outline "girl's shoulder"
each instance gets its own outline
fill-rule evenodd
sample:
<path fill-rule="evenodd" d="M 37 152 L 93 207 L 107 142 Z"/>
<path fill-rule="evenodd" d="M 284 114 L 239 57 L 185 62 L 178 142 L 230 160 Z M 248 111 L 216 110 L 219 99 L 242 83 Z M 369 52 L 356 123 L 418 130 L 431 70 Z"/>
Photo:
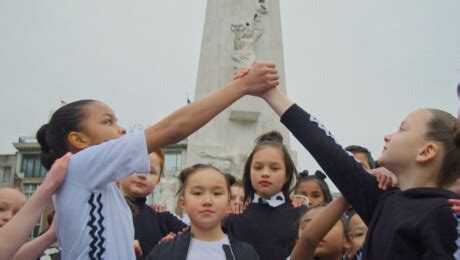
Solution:
<path fill-rule="evenodd" d="M 250 260 L 255 259 L 259 259 L 257 252 L 252 245 L 249 244 L 238 240 L 232 239 L 230 239 L 230 245 L 235 254 L 236 259 L 246 259 Z M 224 252 L 226 249 L 224 245 L 224 247 Z"/>
<path fill-rule="evenodd" d="M 150 252 L 146 258 L 151 260 L 158 259 L 185 259 L 186 255 L 187 255 L 189 243 L 190 243 L 191 235 L 190 233 L 185 233 L 179 235 L 171 240 L 162 242 L 155 246 L 153 250 Z"/>

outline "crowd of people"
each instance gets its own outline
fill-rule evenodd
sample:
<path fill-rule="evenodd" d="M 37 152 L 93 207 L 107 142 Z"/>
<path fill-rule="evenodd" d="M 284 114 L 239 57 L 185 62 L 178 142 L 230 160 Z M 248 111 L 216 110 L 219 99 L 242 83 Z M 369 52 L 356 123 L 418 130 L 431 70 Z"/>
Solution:
<path fill-rule="evenodd" d="M 356 145 L 343 147 L 336 142 L 331 132 L 314 117 L 295 104 L 277 88 L 279 77 L 275 65 L 270 63 L 254 63 L 251 67 L 239 71 L 231 82 L 206 96 L 178 110 L 147 129 L 130 133 L 120 126 L 112 109 L 101 101 L 81 100 L 64 105 L 37 131 L 37 139 L 41 147 L 41 162 L 48 172 L 43 182 L 27 202 L 24 195 L 14 187 L 0 187 L 0 259 L 37 259 L 55 242 L 59 245 L 58 256 L 62 259 L 320 259 L 458 259 L 458 222 L 455 212 L 460 211 L 459 195 L 452 191 L 460 174 L 460 120 L 445 111 L 434 109 L 420 109 L 410 113 L 395 132 L 384 137 L 385 147 L 375 162 L 367 148 Z M 308 170 L 298 172 L 280 133 L 272 130 L 256 138 L 253 150 L 248 154 L 241 181 L 211 165 L 197 164 L 183 169 L 179 177 L 181 185 L 176 197 L 181 215 L 147 204 L 146 199 L 160 181 L 164 166 L 162 147 L 178 142 L 193 133 L 230 105 L 245 95 L 259 96 L 275 111 L 284 125 L 316 160 L 323 170 L 310 175 Z M 27 241 L 30 233 L 51 197 L 55 211 L 50 227 L 37 238 Z M 334 199 L 326 182 L 327 176 L 338 188 L 342 195 Z"/>

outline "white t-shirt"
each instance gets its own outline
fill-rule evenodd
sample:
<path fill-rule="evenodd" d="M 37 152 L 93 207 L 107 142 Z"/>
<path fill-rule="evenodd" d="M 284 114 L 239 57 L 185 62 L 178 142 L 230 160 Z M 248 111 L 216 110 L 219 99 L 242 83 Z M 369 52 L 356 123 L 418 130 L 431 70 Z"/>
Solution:
<path fill-rule="evenodd" d="M 223 245 L 230 245 L 229 240 L 227 234 L 222 240 L 210 242 L 206 241 L 199 240 L 192 237 L 189 247 L 186 260 L 201 260 L 205 259 L 222 260 L 226 260 L 225 253 L 223 249 Z"/>
<path fill-rule="evenodd" d="M 66 177 L 60 189 L 53 197 L 57 218 L 57 237 L 62 249 L 61 258 L 67 259 L 136 259 L 132 245 L 134 238 L 134 231 L 131 211 L 129 209 L 126 202 L 116 186 L 113 182 L 128 176 L 136 172 L 143 173 L 148 173 L 150 169 L 147 148 L 144 131 L 139 131 L 101 144 L 89 147 L 75 154 L 70 160 Z"/>

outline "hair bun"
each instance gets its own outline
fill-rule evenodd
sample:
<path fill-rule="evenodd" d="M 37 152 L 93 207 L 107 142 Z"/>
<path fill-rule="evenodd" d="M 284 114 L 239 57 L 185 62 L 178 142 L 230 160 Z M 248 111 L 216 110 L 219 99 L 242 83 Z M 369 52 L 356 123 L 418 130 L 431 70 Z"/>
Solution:
<path fill-rule="evenodd" d="M 46 137 L 48 133 L 48 124 L 43 124 L 37 132 L 36 134 L 36 138 L 37 140 L 40 145 L 41 149 L 40 159 L 44 167 L 48 170 L 49 170 L 56 159 L 57 159 L 51 151 L 51 150 L 47 142 L 47 138 Z"/>
<path fill-rule="evenodd" d="M 460 121 L 458 120 L 457 120 L 454 128 L 453 137 L 454 141 L 457 146 L 460 146 Z"/>
<path fill-rule="evenodd" d="M 315 176 L 320 179 L 323 180 L 325 180 L 327 176 L 320 170 L 317 170 L 314 175 Z"/>
<path fill-rule="evenodd" d="M 256 143 L 259 144 L 265 142 L 274 142 L 283 143 L 283 138 L 281 134 L 277 131 L 271 131 L 264 134 L 263 134 L 256 139 Z"/>
<path fill-rule="evenodd" d="M 48 124 L 45 124 L 40 127 L 36 134 L 36 138 L 39 144 L 40 144 L 41 150 L 43 152 L 50 153 L 50 148 L 46 140 L 46 138 L 48 131 Z"/>
<path fill-rule="evenodd" d="M 309 171 L 306 169 L 304 170 L 303 171 L 299 173 L 299 178 L 301 178 L 309 176 Z"/>

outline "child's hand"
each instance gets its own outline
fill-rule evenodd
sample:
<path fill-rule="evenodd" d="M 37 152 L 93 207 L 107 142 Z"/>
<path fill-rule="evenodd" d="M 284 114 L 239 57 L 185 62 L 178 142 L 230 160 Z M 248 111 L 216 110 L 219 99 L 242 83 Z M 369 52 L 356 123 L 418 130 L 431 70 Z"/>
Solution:
<path fill-rule="evenodd" d="M 247 205 L 244 203 L 231 203 L 231 210 L 232 214 L 242 214 L 245 210 Z"/>
<path fill-rule="evenodd" d="M 451 206 L 452 204 L 452 209 L 454 213 L 459 214 L 460 214 L 460 200 L 456 199 L 449 199 L 448 202 Z"/>
<path fill-rule="evenodd" d="M 279 83 L 279 77 L 276 68 L 275 64 L 271 63 L 262 63 L 254 62 L 249 70 L 246 75 L 239 79 L 245 87 L 246 94 L 253 95 L 260 95 L 269 89 L 276 87 Z M 244 73 L 240 74 L 244 76 Z"/>
<path fill-rule="evenodd" d="M 395 175 L 387 169 L 383 167 L 381 167 L 374 169 L 370 170 L 370 173 L 376 176 L 377 181 L 378 183 L 378 187 L 383 190 L 387 190 L 388 188 L 397 186 L 397 179 Z"/>
<path fill-rule="evenodd" d="M 173 240 L 177 235 L 171 232 L 165 236 L 163 238 L 162 237 L 158 243 L 161 243 L 167 241 Z"/>
<path fill-rule="evenodd" d="M 46 187 L 50 188 L 53 194 L 57 189 L 58 189 L 64 180 L 67 172 L 67 169 L 68 163 L 72 155 L 69 151 L 68 153 L 67 153 L 63 156 L 54 162 L 54 163 L 51 168 L 48 172 L 42 184 Z"/>
<path fill-rule="evenodd" d="M 190 231 L 191 226 L 187 226 L 184 228 L 179 232 L 178 231 L 178 235 L 184 234 Z"/>
<path fill-rule="evenodd" d="M 308 206 L 309 202 L 308 197 L 307 197 L 303 195 L 299 195 L 295 194 L 297 195 L 291 195 L 290 197 L 292 206 L 295 208 L 299 207 L 303 205 L 304 205 Z"/>
<path fill-rule="evenodd" d="M 139 242 L 138 240 L 134 240 L 132 246 L 133 244 L 133 247 L 135 254 L 137 257 L 142 256 L 143 253 Z"/>
<path fill-rule="evenodd" d="M 166 205 L 164 204 L 152 204 L 151 207 L 155 212 L 160 213 L 165 212 L 166 210 Z"/>
<path fill-rule="evenodd" d="M 240 79 L 244 77 L 248 74 L 250 69 L 248 68 L 244 68 L 240 70 L 234 75 L 233 80 L 235 80 Z"/>

